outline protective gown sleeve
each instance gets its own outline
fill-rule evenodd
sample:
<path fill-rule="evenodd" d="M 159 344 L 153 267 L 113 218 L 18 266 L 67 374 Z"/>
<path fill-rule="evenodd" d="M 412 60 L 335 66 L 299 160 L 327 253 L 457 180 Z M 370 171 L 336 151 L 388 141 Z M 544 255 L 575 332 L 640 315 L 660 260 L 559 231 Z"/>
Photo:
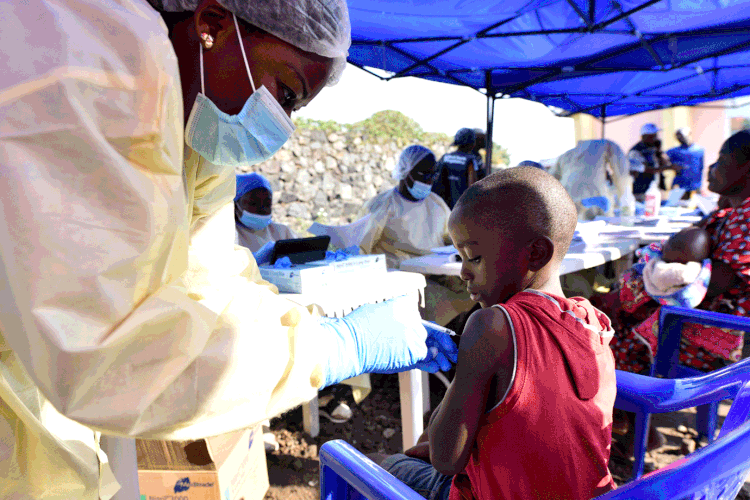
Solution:
<path fill-rule="evenodd" d="M 189 439 L 214 435 L 251 425 L 311 398 L 322 382 L 317 319 L 306 310 L 278 296 L 273 286 L 262 281 L 250 251 L 234 245 L 233 197 L 234 172 L 212 166 L 188 150 L 183 168 L 183 113 L 176 58 L 158 14 L 137 1 L 128 6 L 94 1 L 74 4 L 37 5 L 4 14 L 21 16 L 4 29 L 4 42 L 26 39 L 32 50 L 5 53 L 13 70 L 0 75 L 0 283 L 0 352 L 12 352 L 41 393 L 62 415 L 95 429 L 114 434 L 154 438 Z"/>

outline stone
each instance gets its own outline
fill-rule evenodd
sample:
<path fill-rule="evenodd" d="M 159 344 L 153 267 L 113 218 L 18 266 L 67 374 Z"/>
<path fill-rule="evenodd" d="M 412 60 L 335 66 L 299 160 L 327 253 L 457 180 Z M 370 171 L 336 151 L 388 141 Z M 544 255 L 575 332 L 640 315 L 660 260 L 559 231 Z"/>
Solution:
<path fill-rule="evenodd" d="M 342 151 L 346 148 L 346 144 L 342 141 L 338 141 L 333 144 L 334 149 L 338 151 Z"/>
<path fill-rule="evenodd" d="M 272 175 L 280 173 L 281 168 L 281 164 L 282 162 L 276 159 L 272 159 L 272 160 L 265 162 L 260 165 L 260 169 L 263 174 L 268 174 Z"/>
<path fill-rule="evenodd" d="M 295 194 L 300 201 L 308 202 L 313 199 L 317 190 L 317 186 L 310 184 L 295 184 Z"/>
<path fill-rule="evenodd" d="M 302 153 L 302 147 L 297 143 L 296 143 L 292 145 L 291 150 L 295 157 L 301 157 Z"/>
<path fill-rule="evenodd" d="M 383 169 L 389 172 L 393 171 L 395 167 L 395 160 L 393 157 L 389 157 L 387 158 L 386 158 L 383 164 Z"/>
<path fill-rule="evenodd" d="M 315 141 L 313 142 L 311 142 L 310 146 L 309 146 L 311 150 L 320 150 L 323 146 L 321 142 Z"/>
<path fill-rule="evenodd" d="M 308 158 L 303 156 L 304 157 L 299 158 L 299 164 L 301 168 L 305 168 L 305 169 L 309 167 L 309 160 Z"/>
<path fill-rule="evenodd" d="M 306 219 L 311 219 L 311 213 L 303 203 L 295 202 L 288 205 L 287 210 L 287 215 L 290 217 Z"/>
<path fill-rule="evenodd" d="M 378 175 L 374 175 L 376 176 L 373 176 L 372 181 L 373 185 L 377 188 L 380 188 L 383 184 L 385 182 L 382 176 Z"/>
<path fill-rule="evenodd" d="M 686 455 L 692 453 L 696 450 L 696 443 L 693 439 L 687 438 L 683 438 L 682 441 L 680 450 L 683 455 Z"/>
<path fill-rule="evenodd" d="M 275 193 L 283 191 L 284 186 L 284 182 L 281 180 L 277 178 L 271 178 L 269 179 L 268 180 L 271 185 L 273 193 L 275 194 Z"/>
<path fill-rule="evenodd" d="M 308 171 L 304 169 L 300 169 L 297 173 L 295 180 L 297 184 L 297 188 L 310 183 L 311 179 L 311 175 Z"/>
<path fill-rule="evenodd" d="M 334 143 L 338 141 L 339 139 L 339 135 L 335 133 L 330 133 L 327 138 L 330 143 Z"/>
<path fill-rule="evenodd" d="M 280 203 L 290 203 L 298 200 L 296 196 L 293 192 L 289 191 L 285 191 L 283 192 L 282 192 L 278 201 Z M 274 202 L 276 202 L 275 199 Z"/>
<path fill-rule="evenodd" d="M 342 200 L 351 200 L 352 198 L 352 186 L 348 184 L 341 184 L 340 187 L 339 194 Z"/>
<path fill-rule="evenodd" d="M 324 163 L 322 161 L 318 160 L 319 161 L 316 161 L 313 168 L 316 173 L 321 174 L 325 172 L 326 171 L 326 167 Z"/>
<path fill-rule="evenodd" d="M 378 193 L 374 186 L 371 184 L 369 184 L 366 189 L 364 202 L 376 196 Z"/>
<path fill-rule="evenodd" d="M 356 216 L 363 204 L 359 202 L 344 202 L 342 210 L 343 215 L 349 217 Z"/>
<path fill-rule="evenodd" d="M 298 136 L 297 134 L 296 140 L 299 145 L 306 145 L 310 142 L 309 141 L 308 137 L 303 134 L 299 134 Z"/>
<path fill-rule="evenodd" d="M 316 141 L 321 143 L 323 142 L 327 142 L 327 137 L 324 131 L 320 130 L 312 130 L 310 136 L 313 141 Z"/>
<path fill-rule="evenodd" d="M 325 159 L 325 169 L 328 170 L 334 170 L 338 167 L 338 163 L 336 159 L 328 155 Z"/>
<path fill-rule="evenodd" d="M 362 144 L 362 141 L 361 137 L 355 137 L 352 142 L 355 146 L 358 146 Z"/>
<path fill-rule="evenodd" d="M 385 429 L 384 429 L 382 434 L 385 439 L 389 439 L 393 437 L 396 433 L 395 429 L 391 428 L 387 428 Z"/>
<path fill-rule="evenodd" d="M 323 190 L 318 190 L 315 194 L 313 199 L 313 203 L 314 203 L 316 207 L 325 208 L 327 204 L 328 200 L 328 196 L 326 194 Z"/>
<path fill-rule="evenodd" d="M 330 195 L 334 194 L 336 186 L 336 181 L 333 175 L 329 172 L 325 172 L 322 179 L 321 188 L 325 192 Z"/>
<path fill-rule="evenodd" d="M 273 158 L 276 160 L 283 161 L 288 161 L 292 160 L 292 154 L 289 150 L 283 149 L 281 149 L 275 154 Z"/>

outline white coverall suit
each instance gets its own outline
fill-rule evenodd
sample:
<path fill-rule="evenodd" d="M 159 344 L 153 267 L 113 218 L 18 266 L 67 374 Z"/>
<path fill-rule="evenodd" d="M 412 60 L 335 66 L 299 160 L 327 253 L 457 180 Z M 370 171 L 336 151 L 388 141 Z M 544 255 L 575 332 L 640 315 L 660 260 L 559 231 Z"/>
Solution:
<path fill-rule="evenodd" d="M 619 201 L 629 190 L 632 194 L 632 180 L 629 174 L 630 163 L 627 157 L 619 146 L 612 141 L 606 139 L 579 141 L 576 147 L 561 155 L 548 172 L 554 176 L 560 181 L 576 203 L 580 220 L 591 220 L 597 215 L 606 215 L 611 216 L 615 207 L 615 193 Z M 585 208 L 580 201 L 591 197 L 606 197 L 610 203 L 610 210 L 606 212 L 597 207 Z M 608 184 L 606 172 L 610 173 L 613 189 Z"/>
<path fill-rule="evenodd" d="M 209 436 L 247 427 L 311 398 L 323 382 L 319 342 L 314 342 L 318 321 L 306 310 L 276 295 L 274 287 L 262 281 L 249 250 L 233 245 L 235 171 L 208 163 L 184 144 L 183 108 L 177 61 L 161 16 L 143 0 L 81 0 L 72 3 L 35 0 L 0 3 L 2 67 L 0 86 L 0 499 L 90 499 L 107 498 L 115 492 L 93 429 L 119 435 L 180 440 Z"/>

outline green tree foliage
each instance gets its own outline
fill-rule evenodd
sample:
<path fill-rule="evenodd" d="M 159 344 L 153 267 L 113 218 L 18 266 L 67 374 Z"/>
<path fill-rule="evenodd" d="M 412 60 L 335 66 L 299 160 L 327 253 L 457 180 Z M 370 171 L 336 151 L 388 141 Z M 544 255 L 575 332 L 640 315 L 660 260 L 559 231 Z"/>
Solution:
<path fill-rule="evenodd" d="M 332 121 L 313 120 L 304 118 L 294 118 L 295 123 L 298 128 L 317 130 L 322 130 L 327 134 L 331 133 L 350 132 L 359 134 L 365 142 L 381 144 L 385 142 L 393 141 L 400 147 L 404 147 L 410 144 L 418 143 L 429 145 L 441 143 L 449 146 L 454 138 L 442 133 L 425 132 L 417 122 L 400 112 L 393 110 L 384 110 L 376 113 L 364 120 L 353 124 L 342 124 Z M 507 151 L 495 142 L 493 146 L 493 165 L 509 164 L 509 156 Z"/>

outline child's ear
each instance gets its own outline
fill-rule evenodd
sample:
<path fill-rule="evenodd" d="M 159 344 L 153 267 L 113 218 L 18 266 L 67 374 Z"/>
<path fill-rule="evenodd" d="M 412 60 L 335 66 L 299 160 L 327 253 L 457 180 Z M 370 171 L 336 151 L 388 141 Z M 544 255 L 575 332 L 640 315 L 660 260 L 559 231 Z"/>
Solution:
<path fill-rule="evenodd" d="M 529 270 L 535 272 L 539 271 L 547 265 L 551 261 L 554 254 L 554 244 L 550 238 L 545 236 L 540 236 L 529 242 Z"/>

